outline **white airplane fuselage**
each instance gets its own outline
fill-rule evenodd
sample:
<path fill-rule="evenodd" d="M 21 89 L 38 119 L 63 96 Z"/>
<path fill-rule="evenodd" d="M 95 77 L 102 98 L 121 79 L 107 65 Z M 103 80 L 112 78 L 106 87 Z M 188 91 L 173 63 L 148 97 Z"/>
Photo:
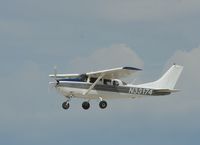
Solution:
<path fill-rule="evenodd" d="M 75 98 L 81 98 L 90 100 L 93 99 L 100 99 L 98 98 L 107 99 L 114 99 L 133 98 L 147 96 L 167 95 L 171 93 L 169 91 L 161 92 L 159 94 L 159 90 L 148 88 L 143 87 L 143 88 L 138 85 L 134 85 L 130 84 L 119 86 L 108 85 L 100 84 L 96 85 L 88 94 L 84 95 L 84 94 L 92 84 L 91 83 L 83 82 L 76 82 L 67 81 L 63 82 L 59 82 L 59 83 L 56 87 L 57 91 L 64 96 L 68 97 L 71 96 Z"/>

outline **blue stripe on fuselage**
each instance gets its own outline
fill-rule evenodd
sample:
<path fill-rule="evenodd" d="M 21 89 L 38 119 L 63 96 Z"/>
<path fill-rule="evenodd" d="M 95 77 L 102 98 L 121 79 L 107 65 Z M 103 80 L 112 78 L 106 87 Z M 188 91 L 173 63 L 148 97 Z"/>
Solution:
<path fill-rule="evenodd" d="M 57 81 L 66 81 L 79 82 L 84 82 L 84 81 L 78 78 L 75 78 L 71 79 L 60 79 Z"/>

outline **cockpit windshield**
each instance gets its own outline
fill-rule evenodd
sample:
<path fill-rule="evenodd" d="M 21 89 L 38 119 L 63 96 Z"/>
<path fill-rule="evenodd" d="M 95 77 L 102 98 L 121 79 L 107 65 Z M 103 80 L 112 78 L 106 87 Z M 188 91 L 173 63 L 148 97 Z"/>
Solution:
<path fill-rule="evenodd" d="M 88 78 L 89 77 L 85 74 L 81 74 L 79 78 L 80 78 L 81 81 L 86 82 Z"/>

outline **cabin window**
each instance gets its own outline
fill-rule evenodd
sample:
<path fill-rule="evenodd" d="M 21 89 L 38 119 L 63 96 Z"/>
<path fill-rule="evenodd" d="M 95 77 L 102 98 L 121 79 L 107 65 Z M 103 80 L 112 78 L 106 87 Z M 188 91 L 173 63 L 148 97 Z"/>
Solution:
<path fill-rule="evenodd" d="M 117 81 L 113 81 L 113 86 L 119 86 L 119 82 Z"/>
<path fill-rule="evenodd" d="M 104 80 L 104 84 L 107 85 L 111 85 L 111 80 L 105 79 Z"/>

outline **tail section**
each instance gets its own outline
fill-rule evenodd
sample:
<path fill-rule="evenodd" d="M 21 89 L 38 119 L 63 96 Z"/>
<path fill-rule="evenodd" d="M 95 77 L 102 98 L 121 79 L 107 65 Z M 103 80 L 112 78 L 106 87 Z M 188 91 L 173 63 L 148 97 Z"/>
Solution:
<path fill-rule="evenodd" d="M 174 90 L 174 88 L 179 77 L 183 69 L 183 66 L 177 65 L 176 64 L 172 66 L 161 78 L 156 81 L 144 84 L 143 84 L 140 86 L 146 87 L 158 89 L 165 89 Z"/>

